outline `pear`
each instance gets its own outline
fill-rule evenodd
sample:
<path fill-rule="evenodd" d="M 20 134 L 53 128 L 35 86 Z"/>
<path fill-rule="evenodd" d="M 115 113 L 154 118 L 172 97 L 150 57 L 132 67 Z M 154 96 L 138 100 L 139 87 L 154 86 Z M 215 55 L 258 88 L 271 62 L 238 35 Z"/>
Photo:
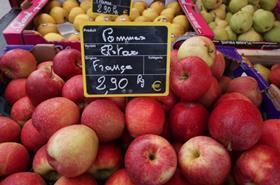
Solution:
<path fill-rule="evenodd" d="M 256 31 L 261 33 L 269 31 L 273 27 L 275 19 L 274 14 L 271 12 L 266 10 L 260 9 L 256 11 L 253 16 L 253 26 Z"/>
<path fill-rule="evenodd" d="M 238 11 L 240 12 L 235 13 L 232 17 L 230 21 L 230 26 L 231 28 L 234 32 L 239 34 L 247 32 L 252 27 L 253 23 L 252 15 L 250 13 L 242 11 Z"/>
<path fill-rule="evenodd" d="M 228 40 L 237 40 L 237 36 L 235 32 L 233 32 L 231 28 L 229 27 L 231 26 L 227 26 L 225 29 L 225 31 L 226 31 L 228 36 Z"/>
<path fill-rule="evenodd" d="M 214 9 L 218 7 L 222 4 L 222 0 L 202 0 L 203 5 L 206 9 L 210 10 Z"/>
<path fill-rule="evenodd" d="M 203 10 L 200 12 L 201 14 L 208 24 L 209 24 L 209 23 L 214 21 L 214 17 L 208 12 L 205 10 Z"/>
<path fill-rule="evenodd" d="M 259 5 L 260 0 L 248 0 L 248 3 L 254 6 L 257 5 Z"/>
<path fill-rule="evenodd" d="M 249 31 L 242 34 L 238 36 L 238 40 L 241 41 L 261 41 L 263 40 L 261 35 L 252 28 L 249 30 Z"/>
<path fill-rule="evenodd" d="M 280 42 L 280 33 L 279 35 L 280 31 L 280 26 L 274 26 L 272 29 L 264 34 L 264 39 L 265 41 L 274 42 Z"/>
<path fill-rule="evenodd" d="M 255 11 L 255 9 L 253 5 L 247 5 L 240 10 L 243 11 L 244 11 L 249 13 L 253 15 Z"/>
<path fill-rule="evenodd" d="M 214 30 L 217 25 L 215 22 L 211 22 L 211 24 L 210 22 L 208 26 L 213 30 Z"/>
<path fill-rule="evenodd" d="M 269 10 L 270 11 L 274 9 L 277 3 L 277 0 L 260 0 L 260 5 L 262 9 Z"/>
<path fill-rule="evenodd" d="M 276 26 L 280 27 L 280 21 L 275 21 L 274 24 L 274 26 Z"/>
<path fill-rule="evenodd" d="M 219 26 L 224 27 L 228 26 L 228 22 L 224 20 L 217 18 L 216 17 L 215 21 L 218 27 Z"/>
<path fill-rule="evenodd" d="M 231 18 L 233 14 L 231 12 L 227 12 L 225 20 L 229 23 Z"/>
<path fill-rule="evenodd" d="M 238 12 L 241 8 L 245 7 L 248 3 L 248 0 L 231 0 L 228 6 L 229 11 L 233 13 L 234 13 Z"/>
<path fill-rule="evenodd" d="M 225 19 L 226 15 L 226 6 L 225 4 L 221 4 L 218 8 L 215 9 L 210 11 L 210 14 L 215 18 L 217 17 L 221 19 Z"/>
<path fill-rule="evenodd" d="M 199 11 L 206 10 L 206 9 L 203 4 L 202 1 L 203 0 L 197 0 L 195 3 L 197 8 L 198 8 Z"/>
<path fill-rule="evenodd" d="M 220 26 L 216 26 L 213 31 L 214 33 L 214 39 L 217 40 L 228 40 L 229 38 L 227 32 L 226 33 L 225 27 Z"/>

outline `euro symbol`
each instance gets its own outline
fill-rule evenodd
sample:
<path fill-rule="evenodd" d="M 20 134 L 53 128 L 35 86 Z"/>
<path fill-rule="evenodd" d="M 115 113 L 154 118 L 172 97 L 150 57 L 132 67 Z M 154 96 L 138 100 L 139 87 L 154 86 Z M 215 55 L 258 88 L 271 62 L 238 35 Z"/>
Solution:
<path fill-rule="evenodd" d="M 161 91 L 161 86 L 162 82 L 160 81 L 154 81 L 152 85 L 152 89 L 157 92 Z"/>

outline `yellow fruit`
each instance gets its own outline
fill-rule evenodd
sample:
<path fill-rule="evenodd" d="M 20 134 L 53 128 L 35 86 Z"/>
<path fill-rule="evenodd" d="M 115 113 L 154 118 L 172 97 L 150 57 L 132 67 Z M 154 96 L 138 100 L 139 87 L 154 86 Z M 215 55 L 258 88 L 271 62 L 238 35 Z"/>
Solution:
<path fill-rule="evenodd" d="M 150 8 L 146 9 L 145 9 L 142 14 L 142 16 L 146 17 L 149 22 L 150 20 L 150 22 L 154 20 L 155 18 L 159 16 L 159 14 L 154 10 Z"/>
<path fill-rule="evenodd" d="M 172 20 L 174 18 L 175 14 L 175 10 L 172 8 L 167 8 L 163 10 L 160 14 L 160 15 L 164 15 L 170 19 Z"/>
<path fill-rule="evenodd" d="M 154 22 L 170 22 L 170 19 L 167 17 L 163 15 L 161 15 L 159 16 L 154 19 Z"/>
<path fill-rule="evenodd" d="M 74 0 L 66 0 L 65 2 L 64 0 L 63 7 L 63 8 L 66 12 L 66 15 L 67 17 L 70 12 L 72 8 L 77 7 L 79 6 L 78 2 Z"/>
<path fill-rule="evenodd" d="M 65 10 L 63 8 L 59 7 L 55 7 L 51 9 L 50 14 L 54 19 L 57 24 L 61 24 L 65 22 L 65 18 L 66 18 L 65 14 Z"/>
<path fill-rule="evenodd" d="M 140 16 L 140 13 L 138 9 L 136 8 L 131 8 L 130 13 L 130 20 L 134 21 L 136 18 Z"/>
<path fill-rule="evenodd" d="M 94 13 L 93 13 L 91 9 L 88 9 L 87 12 L 88 17 L 89 15 L 93 20 L 99 15 Z"/>
<path fill-rule="evenodd" d="M 149 21 L 146 17 L 142 16 L 137 17 L 134 21 L 135 22 L 149 22 Z"/>
<path fill-rule="evenodd" d="M 147 7 L 147 5 L 145 1 L 137 1 L 133 3 L 132 7 L 138 9 L 138 10 L 141 14 Z"/>
<path fill-rule="evenodd" d="M 176 15 L 180 14 L 181 10 L 180 4 L 176 1 L 172 2 L 167 5 L 167 8 L 171 8 L 174 9 L 175 15 Z"/>
<path fill-rule="evenodd" d="M 59 0 L 52 0 L 50 1 L 45 5 L 44 10 L 45 12 L 49 12 L 53 7 L 61 7 L 62 6 Z"/>
<path fill-rule="evenodd" d="M 150 5 L 150 9 L 151 8 L 157 12 L 159 15 L 161 12 L 165 7 L 164 3 L 160 1 L 156 1 L 154 2 Z"/>
<path fill-rule="evenodd" d="M 76 33 L 74 33 L 70 35 L 67 39 L 69 41 L 75 42 L 79 42 L 80 40 L 80 34 Z"/>
<path fill-rule="evenodd" d="M 260 64 L 255 64 L 254 67 L 261 75 L 264 79 L 264 80 L 268 82 L 269 80 L 269 78 L 270 70 L 266 67 Z"/>
<path fill-rule="evenodd" d="M 49 33 L 58 33 L 57 27 L 56 24 L 50 23 L 43 23 L 45 24 L 40 24 L 37 29 L 37 30 L 40 34 L 44 36 L 45 35 Z"/>
<path fill-rule="evenodd" d="M 57 33 L 49 33 L 45 35 L 44 38 L 46 41 L 51 42 L 58 41 L 56 42 L 62 41 L 65 39 L 59 34 Z"/>
<path fill-rule="evenodd" d="M 73 23 L 74 20 L 76 16 L 80 14 L 84 14 L 85 13 L 83 9 L 80 7 L 74 7 L 70 12 L 68 16 L 68 21 L 72 23 Z"/>
<path fill-rule="evenodd" d="M 184 28 L 180 25 L 175 23 L 172 23 L 170 26 L 170 31 L 172 36 L 173 34 L 176 38 L 184 34 L 185 32 Z"/>
<path fill-rule="evenodd" d="M 117 16 L 115 20 L 115 22 L 130 22 L 130 19 L 128 15 L 124 14 L 124 15 Z"/>
<path fill-rule="evenodd" d="M 189 28 L 189 22 L 186 16 L 184 15 L 178 15 L 173 19 L 172 23 L 175 23 L 183 26 L 185 30 L 188 30 Z"/>
<path fill-rule="evenodd" d="M 111 21 L 111 17 L 109 15 L 101 14 L 102 15 L 98 15 L 95 19 L 95 22 L 107 22 Z"/>
<path fill-rule="evenodd" d="M 84 0 L 80 5 L 80 7 L 85 11 L 83 12 L 87 12 L 89 8 L 90 10 L 91 8 L 91 1 L 89 0 Z"/>
<path fill-rule="evenodd" d="M 74 28 L 78 31 L 80 30 L 80 26 L 84 23 L 86 22 L 90 22 L 92 20 L 88 15 L 84 14 L 79 14 L 81 15 L 77 15 L 74 20 L 73 24 Z"/>
<path fill-rule="evenodd" d="M 36 20 L 35 18 L 34 21 L 35 26 L 37 26 L 41 24 L 47 23 L 51 23 L 55 24 L 56 22 L 54 18 L 50 15 L 45 13 L 40 14 L 37 18 L 36 16 Z"/>

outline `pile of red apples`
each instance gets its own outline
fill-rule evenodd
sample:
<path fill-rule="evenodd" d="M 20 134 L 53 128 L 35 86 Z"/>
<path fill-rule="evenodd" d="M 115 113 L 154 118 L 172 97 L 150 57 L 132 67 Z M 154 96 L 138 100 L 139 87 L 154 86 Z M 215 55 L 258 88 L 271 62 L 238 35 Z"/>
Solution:
<path fill-rule="evenodd" d="M 85 98 L 83 92 L 81 61 L 81 53 L 71 48 L 58 52 L 52 61 L 37 63 L 35 58 L 28 50 L 14 49 L 7 52 L 1 57 L 0 66 L 2 74 L 11 79 L 5 90 L 3 96 L 11 105 L 10 117 L 0 116 L 0 185 L 44 185 L 48 184 L 61 185 L 219 185 L 227 184 L 246 185 L 280 185 L 280 119 L 265 120 L 259 109 L 262 102 L 262 94 L 255 79 L 246 75 L 233 79 L 224 75 L 228 62 L 209 39 L 200 36 L 190 38 L 183 43 L 179 49 L 171 51 L 170 94 L 164 97 L 143 97 L 127 98 L 123 97 L 105 98 Z"/>

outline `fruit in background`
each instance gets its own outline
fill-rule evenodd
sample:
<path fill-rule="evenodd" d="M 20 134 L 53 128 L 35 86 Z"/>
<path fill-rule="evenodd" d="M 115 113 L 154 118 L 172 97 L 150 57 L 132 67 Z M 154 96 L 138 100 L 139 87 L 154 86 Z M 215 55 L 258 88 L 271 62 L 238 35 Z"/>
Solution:
<path fill-rule="evenodd" d="M 211 70 L 212 74 L 215 78 L 219 80 L 222 77 L 225 70 L 226 65 L 224 56 L 223 55 L 220 51 L 217 51 L 216 54 L 214 62 L 212 66 L 211 65 Z"/>
<path fill-rule="evenodd" d="M 244 152 L 239 158 L 236 163 L 236 165 L 234 169 L 234 175 L 235 179 L 238 184 L 248 184 L 252 183 L 257 184 L 273 185 L 278 184 L 280 180 L 280 173 L 279 175 L 280 167 L 280 158 L 278 153 L 273 149 L 268 146 L 264 145 L 258 145 L 249 150 Z"/>
<path fill-rule="evenodd" d="M 82 175 L 77 177 L 72 178 L 68 178 L 63 176 L 58 179 L 54 184 L 55 185 L 79 185 L 77 184 L 82 185 L 97 185 L 97 184 L 94 178 L 87 174 Z"/>
<path fill-rule="evenodd" d="M 124 14 L 122 15 L 120 15 L 116 17 L 115 22 L 131 22 L 130 17 L 128 15 Z"/>
<path fill-rule="evenodd" d="M 30 119 L 35 108 L 30 100 L 27 96 L 25 96 L 14 103 L 11 109 L 10 117 L 14 120 L 21 126 L 23 126 L 26 121 Z"/>
<path fill-rule="evenodd" d="M 56 24 L 50 23 L 43 23 L 45 24 L 41 24 L 37 27 L 37 31 L 43 36 L 49 33 L 58 33 L 57 27 Z"/>
<path fill-rule="evenodd" d="M 216 78 L 212 77 L 212 81 L 210 87 L 206 93 L 201 97 L 199 98 L 198 102 L 207 108 L 210 108 L 216 100 L 220 97 L 221 93 L 221 89 L 218 82 Z"/>
<path fill-rule="evenodd" d="M 262 94 L 259 88 L 258 83 L 253 77 L 247 76 L 241 76 L 243 77 L 239 77 L 232 80 L 231 81 L 228 87 L 227 92 L 238 92 L 244 95 L 250 99 L 256 106 L 260 106 L 260 105 L 262 101 Z"/>
<path fill-rule="evenodd" d="M 0 143 L 7 142 L 17 142 L 19 139 L 20 134 L 21 130 L 21 129 L 17 123 L 11 119 L 7 117 L 1 116 L 0 117 Z"/>
<path fill-rule="evenodd" d="M 255 9 L 253 5 L 250 4 L 245 6 L 240 10 L 243 11 L 253 14 L 251 15 L 253 15 L 255 11 Z"/>
<path fill-rule="evenodd" d="M 48 12 L 54 7 L 61 7 L 62 5 L 60 1 L 58 0 L 50 0 L 52 1 L 47 1 L 49 2 L 45 5 L 43 10 L 45 11 L 43 12 Z"/>
<path fill-rule="evenodd" d="M 254 64 L 254 66 L 253 66 L 258 72 L 259 73 L 260 73 L 262 77 L 263 77 L 266 82 L 270 81 L 269 80 L 269 78 L 270 70 L 268 68 L 261 64 Z"/>
<path fill-rule="evenodd" d="M 131 8 L 130 13 L 130 20 L 133 21 L 138 17 L 140 16 L 140 13 L 138 9 L 136 8 Z"/>
<path fill-rule="evenodd" d="M 109 97 L 106 99 L 110 100 L 116 105 L 123 111 L 125 109 L 127 100 L 126 97 Z"/>
<path fill-rule="evenodd" d="M 34 152 L 35 152 L 41 147 L 45 144 L 47 143 L 47 139 L 42 136 L 34 126 L 32 123 L 32 120 L 30 119 L 24 124 L 22 129 L 21 132 L 21 142 L 29 151 Z"/>
<path fill-rule="evenodd" d="M 164 110 L 167 112 L 176 104 L 177 100 L 176 96 L 174 94 L 170 88 L 169 93 L 167 96 L 159 96 L 154 98 L 159 101 L 161 104 Z"/>
<path fill-rule="evenodd" d="M 85 14 L 80 14 L 76 16 L 74 20 L 73 25 L 76 30 L 76 31 L 80 31 L 80 28 L 83 23 L 92 21 L 92 18 Z"/>
<path fill-rule="evenodd" d="M 150 6 L 150 8 L 157 12 L 159 15 L 161 12 L 165 7 L 164 3 L 160 1 L 157 1 L 153 2 Z"/>
<path fill-rule="evenodd" d="M 255 10 L 253 17 L 253 26 L 256 31 L 262 33 L 269 31 L 274 25 L 275 18 L 272 12 L 261 9 L 260 9 L 256 11 Z"/>
<path fill-rule="evenodd" d="M 275 8 L 277 4 L 277 0 L 260 0 L 260 4 L 261 8 L 266 10 L 271 11 Z"/>
<path fill-rule="evenodd" d="M 145 134 L 155 134 L 160 135 L 163 130 L 164 125 L 165 121 L 165 113 L 162 107 L 161 106 L 155 99 L 151 98 L 139 97 L 140 98 L 135 98 L 129 101 L 126 107 L 125 113 L 126 121 L 126 126 L 131 136 L 136 137 Z"/>
<path fill-rule="evenodd" d="M 88 170 L 89 175 L 90 174 L 97 179 L 106 179 L 114 173 L 121 165 L 121 160 L 122 156 L 121 153 L 121 149 L 117 146 L 115 144 L 111 144 L 107 143 L 108 144 L 100 144 L 98 150 L 96 158 Z"/>
<path fill-rule="evenodd" d="M 59 130 L 52 135 L 47 144 L 48 161 L 50 165 L 54 167 L 58 173 L 66 177 L 76 177 L 86 172 L 95 159 L 97 154 L 98 146 L 98 138 L 96 134 L 93 130 L 86 126 L 82 125 L 70 125 L 72 126 L 65 127 Z"/>
<path fill-rule="evenodd" d="M 175 139 L 176 141 L 180 141 L 184 142 L 188 140 L 193 137 L 200 135 L 203 135 L 207 127 L 207 123 L 209 114 L 207 110 L 201 105 L 197 103 L 193 103 L 182 102 L 178 103 L 171 109 L 169 117 L 169 126 L 171 130 L 172 135 Z"/>
<path fill-rule="evenodd" d="M 220 6 L 210 11 L 210 13 L 212 16 L 212 17 L 216 18 L 225 19 L 226 17 L 226 6 L 225 4 L 221 4 Z"/>
<path fill-rule="evenodd" d="M 203 6 L 207 9 L 209 10 L 214 9 L 218 7 L 222 4 L 222 0 L 202 0 Z"/>
<path fill-rule="evenodd" d="M 65 0 L 63 3 L 63 8 L 65 11 L 67 16 L 71 10 L 72 9 L 75 7 L 79 7 L 79 5 L 77 1 L 75 0 Z"/>
<path fill-rule="evenodd" d="M 45 101 L 39 104 L 35 109 L 32 115 L 32 123 L 42 136 L 49 138 L 58 130 L 64 127 L 75 124 L 79 123 L 80 115 L 79 108 L 75 103 L 68 99 L 63 97 L 55 97 L 57 98 L 52 98 Z"/>
<path fill-rule="evenodd" d="M 181 99 L 187 101 L 194 101 L 198 99 L 204 94 L 207 92 L 211 84 L 211 79 L 212 75 L 210 69 L 207 65 L 201 58 L 193 56 L 191 56 L 173 64 L 170 76 L 170 80 L 171 88 L 176 96 L 177 96 Z M 178 53 L 179 55 L 180 50 L 180 48 Z"/>
<path fill-rule="evenodd" d="M 280 30 L 280 26 L 274 26 L 272 29 L 265 33 L 264 34 L 264 40 L 270 42 L 280 42 L 280 33 L 279 35 Z"/>
<path fill-rule="evenodd" d="M 252 5 L 259 5 L 260 1 L 261 0 L 248 0 L 248 3 Z"/>
<path fill-rule="evenodd" d="M 86 13 L 88 16 L 92 18 L 93 21 L 97 16 L 100 16 L 98 14 L 94 14 L 91 9 L 88 9 Z"/>
<path fill-rule="evenodd" d="M 261 114 L 255 105 L 247 101 L 241 100 L 233 100 L 231 101 L 227 101 L 219 102 L 212 112 L 209 119 L 208 125 L 209 131 L 212 137 L 220 142 L 227 147 L 228 150 L 235 150 L 240 151 L 249 149 L 257 143 L 261 136 L 262 118 Z"/>
<path fill-rule="evenodd" d="M 231 12 L 227 12 L 226 15 L 225 22 L 226 20 L 229 24 L 231 18 L 233 14 Z"/>
<path fill-rule="evenodd" d="M 54 19 L 56 24 L 60 24 L 64 23 L 66 18 L 68 14 L 66 13 L 65 9 L 64 9 L 61 7 L 55 7 L 51 9 L 49 15 L 50 13 L 50 16 Z"/>
<path fill-rule="evenodd" d="M 139 185 L 154 184 L 161 185 L 167 182 L 174 175 L 177 165 L 177 159 L 176 154 L 171 144 L 166 140 L 160 136 L 149 134 L 143 135 L 136 138 L 129 146 L 126 152 L 125 157 L 125 167 L 127 171 L 128 175 L 134 183 Z"/>
<path fill-rule="evenodd" d="M 64 37 L 57 33 L 46 33 L 48 34 L 44 35 L 44 39 L 48 42 L 62 42 L 64 39 Z"/>
<path fill-rule="evenodd" d="M 227 76 L 222 76 L 220 80 L 219 81 L 219 85 L 221 89 L 221 93 L 224 94 L 227 90 L 229 84 L 231 80 L 231 78 Z"/>
<path fill-rule="evenodd" d="M 35 173 L 40 175 L 41 176 L 45 179 L 49 181 L 56 181 L 59 177 L 60 176 L 55 170 L 49 163 L 47 159 L 47 145 L 44 145 L 35 153 L 32 164 L 32 168 Z"/>
<path fill-rule="evenodd" d="M 36 60 L 32 53 L 26 50 L 20 49 L 14 49 L 7 52 L 3 55 L 2 56 L 0 60 L 0 70 L 9 78 L 14 79 L 23 78 L 27 77 L 30 73 L 36 69 Z"/>
<path fill-rule="evenodd" d="M 64 84 L 64 81 L 50 69 L 45 68 L 43 69 L 39 69 L 31 73 L 27 79 L 26 84 L 26 92 L 33 105 L 35 106 L 44 101 L 50 98 L 54 97 L 61 96 L 61 91 Z"/>
<path fill-rule="evenodd" d="M 1 181 L 1 185 L 32 185 L 30 184 L 39 185 L 46 185 L 46 183 L 41 176 L 37 175 L 36 173 L 30 172 L 18 172 L 20 173 L 15 173 L 5 178 Z"/>
<path fill-rule="evenodd" d="M 170 54 L 171 58 L 170 61 L 171 65 L 170 63 L 172 69 L 172 65 L 174 64 L 175 61 L 175 63 L 178 62 L 179 62 L 178 57 L 178 50 L 176 49 L 172 49 L 171 53 Z"/>
<path fill-rule="evenodd" d="M 85 0 L 80 3 L 80 7 L 85 11 L 83 12 L 87 12 L 90 8 L 91 10 L 91 1 L 89 0 Z"/>
<path fill-rule="evenodd" d="M 226 93 L 221 96 L 216 103 L 215 107 L 216 105 L 217 107 L 217 105 L 226 101 L 241 100 L 248 101 L 246 102 L 252 103 L 252 101 L 248 98 L 242 94 L 237 92 L 232 92 L 230 93 Z"/>
<path fill-rule="evenodd" d="M 23 171 L 27 171 L 27 170 L 29 166 L 29 162 L 30 158 L 28 152 L 24 146 L 18 143 L 12 142 L 3 142 L 5 143 L 0 143 L 0 174 L 1 178 L 3 176 L 9 175 L 14 173 Z M 2 181 L 1 184 L 2 185 Z"/>
<path fill-rule="evenodd" d="M 210 24 L 208 25 L 212 30 L 216 28 L 217 24 L 214 22 L 210 22 L 212 23 L 208 23 Z"/>
<path fill-rule="evenodd" d="M 274 65 L 271 69 L 271 71 L 269 77 L 270 82 L 274 84 L 279 87 L 280 87 L 280 75 L 279 77 L 280 71 L 280 66 L 278 65 Z"/>
<path fill-rule="evenodd" d="M 100 100 L 96 100 L 87 105 L 84 110 L 81 117 L 81 123 L 91 128 L 95 131 L 98 136 L 99 140 L 102 142 L 107 142 L 112 141 L 119 138 L 122 134 L 124 130 L 125 126 L 125 118 L 123 113 L 119 108 L 119 107 L 109 100 L 106 100 L 102 99 Z"/>
<path fill-rule="evenodd" d="M 192 182 L 203 185 L 210 184 L 222 184 L 230 171 L 231 165 L 230 157 L 228 153 L 224 147 L 219 143 L 213 139 L 209 137 L 205 136 L 199 136 L 192 138 L 185 143 L 184 143 L 180 150 L 178 159 L 182 174 L 183 174 L 187 181 Z"/>
<path fill-rule="evenodd" d="M 102 15 L 98 15 L 95 19 L 95 22 L 107 22 L 111 21 L 111 17 L 109 15 L 101 14 Z"/>
<path fill-rule="evenodd" d="M 153 22 L 165 22 L 163 23 L 167 22 L 171 22 L 171 20 L 167 17 L 163 15 L 159 15 L 161 16 L 156 17 Z"/>
<path fill-rule="evenodd" d="M 214 21 L 214 17 L 211 15 L 212 14 L 206 11 L 207 10 L 203 10 L 200 12 L 201 14 L 208 24 L 209 24 Z"/>
<path fill-rule="evenodd" d="M 133 3 L 132 8 L 136 8 L 139 12 L 141 15 L 142 13 L 147 7 L 147 5 L 145 1 L 137 1 Z"/>
<path fill-rule="evenodd" d="M 4 93 L 4 97 L 11 105 L 15 103 L 16 101 L 25 96 L 26 96 L 26 87 L 25 89 L 26 83 L 26 79 L 22 78 L 24 79 L 16 79 L 9 82 L 6 88 Z"/>
<path fill-rule="evenodd" d="M 263 122 L 262 135 L 260 140 L 259 143 L 263 144 L 268 145 L 273 148 L 279 152 L 280 152 L 280 137 L 279 133 L 280 127 L 280 119 L 270 119 Z"/>
<path fill-rule="evenodd" d="M 257 32 L 253 29 L 255 28 L 251 28 L 250 30 L 246 32 L 239 35 L 238 37 L 238 41 L 253 41 L 257 42 L 259 41 L 263 41 L 263 39 L 261 35 Z"/>
<path fill-rule="evenodd" d="M 234 32 L 240 34 L 249 31 L 253 24 L 253 22 L 252 15 L 250 13 L 242 11 L 240 11 L 234 14 L 233 14 L 230 20 L 230 26 L 231 28 Z"/>
<path fill-rule="evenodd" d="M 165 16 L 169 19 L 172 20 L 174 18 L 176 14 L 175 15 L 175 10 L 172 8 L 165 8 L 165 9 L 161 11 L 160 15 L 164 15 Z"/>
<path fill-rule="evenodd" d="M 175 23 L 180 25 L 184 27 L 184 30 L 188 30 L 190 25 L 190 24 L 186 16 L 184 15 L 177 15 L 172 21 L 172 23 Z"/>
<path fill-rule="evenodd" d="M 50 15 L 46 13 L 42 13 L 40 14 L 34 18 L 34 23 L 36 27 L 40 25 L 41 24 L 50 23 L 55 24 L 56 22 L 54 18 Z"/>
<path fill-rule="evenodd" d="M 134 21 L 135 22 L 149 22 L 149 21 L 146 17 L 142 16 L 137 17 Z"/>
<path fill-rule="evenodd" d="M 72 9 L 71 10 L 68 16 L 68 18 L 69 22 L 73 23 L 74 20 L 77 15 L 81 14 L 85 14 L 85 11 L 80 7 L 75 7 Z"/>
<path fill-rule="evenodd" d="M 230 0 L 229 5 L 228 3 L 228 8 L 231 13 L 235 13 L 239 11 L 240 10 L 248 4 L 248 0 Z"/>
<path fill-rule="evenodd" d="M 218 18 L 216 18 L 215 21 L 217 27 L 223 27 L 224 28 L 228 26 L 228 22 L 222 19 Z"/>
<path fill-rule="evenodd" d="M 80 34 L 78 33 L 72 33 L 67 39 L 68 41 L 75 42 L 80 42 Z"/>
<path fill-rule="evenodd" d="M 183 42 L 178 51 L 178 59 L 181 60 L 186 57 L 191 56 L 195 56 L 199 57 L 210 66 L 213 64 L 215 57 L 216 53 L 216 49 L 215 46 L 211 40 L 206 37 L 202 36 L 195 36 L 197 37 L 192 37 Z"/>
<path fill-rule="evenodd" d="M 179 24 L 175 23 L 171 23 L 173 24 L 170 24 L 170 30 L 171 34 L 173 34 L 177 37 L 178 37 L 184 34 L 185 32 L 185 30 L 183 26 Z"/>
<path fill-rule="evenodd" d="M 58 53 L 56 55 L 53 60 L 53 69 L 55 73 L 65 80 L 67 80 L 76 75 L 82 74 L 81 54 L 80 51 L 79 51 L 75 49 L 64 49 L 66 50 L 62 50 Z"/>
<path fill-rule="evenodd" d="M 181 170 L 177 169 L 175 173 L 170 180 L 166 183 L 163 185 L 190 185 L 190 184 L 186 182 L 186 180 L 183 176 L 181 172 Z"/>
<path fill-rule="evenodd" d="M 166 8 L 170 8 L 174 9 L 175 15 L 176 15 L 180 14 L 181 10 L 180 4 L 176 1 L 175 1 L 168 3 L 166 6 Z"/>
<path fill-rule="evenodd" d="M 155 10 L 151 8 L 148 8 L 144 10 L 142 14 L 142 16 L 144 16 L 148 21 L 152 21 L 157 17 L 160 15 Z"/>
<path fill-rule="evenodd" d="M 217 40 L 229 40 L 228 34 L 227 33 L 225 29 L 225 27 L 217 26 L 213 29 L 214 35 L 214 39 Z"/>
<path fill-rule="evenodd" d="M 106 181 L 105 185 L 135 185 L 131 180 L 127 173 L 125 169 L 123 169 L 125 168 L 121 169 L 112 174 Z"/>

